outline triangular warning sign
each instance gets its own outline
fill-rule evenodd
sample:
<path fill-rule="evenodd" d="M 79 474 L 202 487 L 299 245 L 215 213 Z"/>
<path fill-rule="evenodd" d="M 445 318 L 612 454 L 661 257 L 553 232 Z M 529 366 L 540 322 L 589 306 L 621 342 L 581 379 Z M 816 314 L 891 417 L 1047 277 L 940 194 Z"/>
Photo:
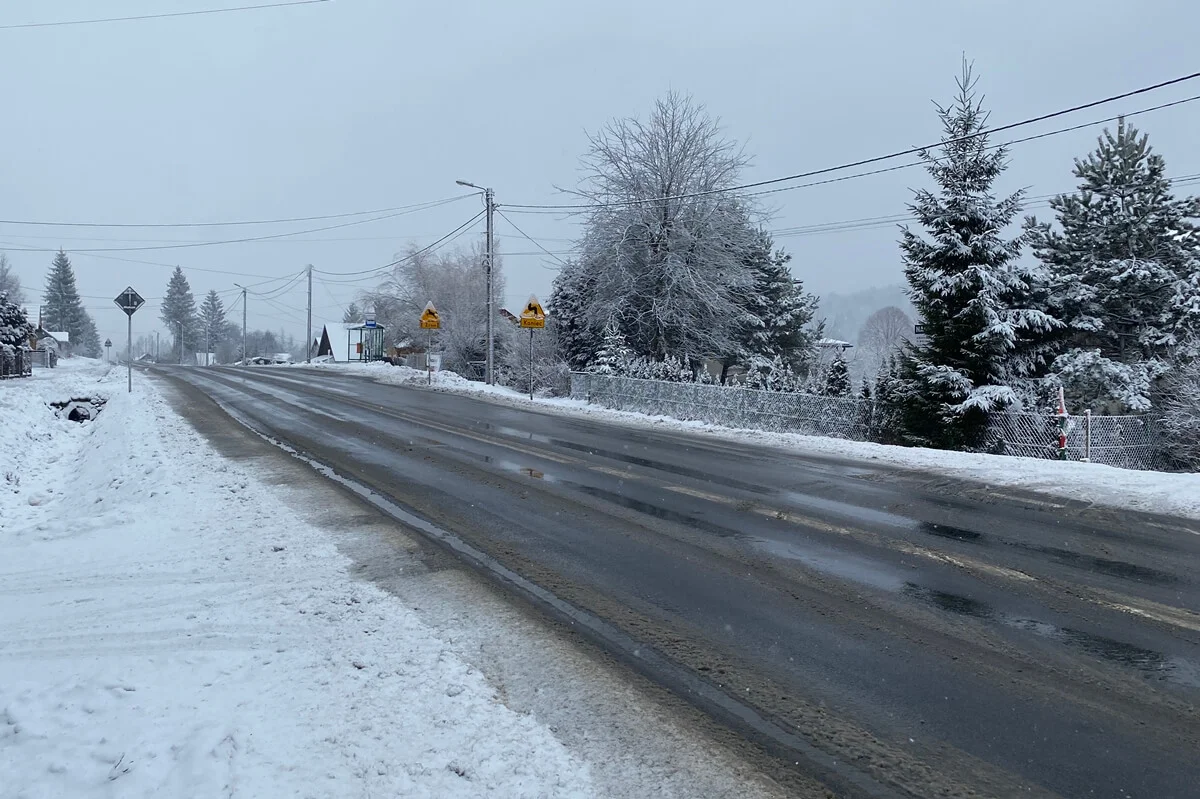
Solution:
<path fill-rule="evenodd" d="M 440 329 L 440 318 L 438 312 L 432 302 L 428 302 L 425 307 L 420 318 L 420 325 L 421 329 Z"/>
<path fill-rule="evenodd" d="M 539 300 L 533 295 L 531 295 L 520 315 L 520 326 L 524 328 L 543 328 L 545 325 L 545 312 Z"/>

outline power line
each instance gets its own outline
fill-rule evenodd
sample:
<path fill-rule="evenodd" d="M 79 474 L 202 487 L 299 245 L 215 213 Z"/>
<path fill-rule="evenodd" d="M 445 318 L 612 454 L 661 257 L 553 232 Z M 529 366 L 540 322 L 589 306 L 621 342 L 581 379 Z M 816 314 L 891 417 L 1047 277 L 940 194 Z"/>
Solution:
<path fill-rule="evenodd" d="M 313 270 L 321 274 L 335 276 L 342 276 L 376 274 L 432 250 L 443 243 L 452 240 L 485 215 L 486 211 L 480 211 L 458 227 L 426 247 L 387 264 L 370 269 L 348 272 L 333 272 L 322 270 Z M 343 281 L 347 282 L 358 282 L 356 281 Z M 330 281 L 335 283 L 340 281 Z"/>
<path fill-rule="evenodd" d="M 60 227 L 117 228 L 192 228 L 261 225 L 317 221 L 413 210 L 417 211 L 440 206 L 478 195 L 478 191 L 421 203 L 385 208 L 325 215 L 257 220 L 236 220 L 216 222 L 133 223 L 66 222 L 56 221 L 26 220 L 0 220 L 0 224 Z"/>
<path fill-rule="evenodd" d="M 179 264 L 173 264 L 121 257 L 90 252 L 82 252 L 65 250 L 69 254 L 114 261 L 159 266 L 173 269 Z M 269 278 L 267 282 L 287 279 L 287 277 L 277 278 L 259 274 L 195 267 L 182 267 L 187 271 L 193 271 L 236 276 L 238 277 Z"/>
<path fill-rule="evenodd" d="M 752 182 L 735 186 L 676 195 L 598 203 L 550 205 L 523 204 L 505 204 L 505 208 L 518 209 L 583 210 L 598 208 L 626 206 L 680 199 L 696 198 L 760 187 L 826 174 L 881 162 L 908 155 L 915 155 L 926 151 L 1033 124 L 1189 81 L 1200 77 L 1200 71 L 1141 88 L 1000 126 L 981 130 L 975 133 L 917 147 L 912 147 L 877 156 L 787 176 Z M 1191 98 L 1167 105 L 1181 104 L 1197 98 Z"/>
<path fill-rule="evenodd" d="M 256 242 L 270 240 L 370 223 L 397 217 L 412 211 L 404 211 L 331 225 L 295 231 L 234 239 L 162 245 L 130 247 L 88 248 L 73 248 L 70 252 L 85 254 L 100 252 L 130 252 L 187 249 L 210 246 Z M 14 247 L 13 251 L 56 252 L 58 249 Z"/>
<path fill-rule="evenodd" d="M 1010 147 L 1014 145 L 1075 131 L 1147 113 L 1200 100 L 1200 94 L 1191 97 L 1102 119 L 1049 131 L 1034 135 L 986 146 L 987 151 Z M 918 160 L 890 167 L 808 183 L 748 193 L 748 197 L 760 196 L 798 189 L 831 184 L 925 165 L 926 161 Z M 944 156 L 931 159 L 937 163 L 946 160 Z"/>
<path fill-rule="evenodd" d="M 185 17 L 288 7 L 323 3 L 329 0 L 288 0 L 283 2 L 220 8 L 119 17 L 97 18 L 88 19 L 0 25 L 1 30 L 58 27 L 93 24 L 138 21 L 179 17 Z"/>
<path fill-rule="evenodd" d="M 566 267 L 566 262 L 561 259 L 558 255 L 548 250 L 541 244 L 526 233 L 500 210 L 495 211 L 506 221 L 522 236 L 541 250 L 542 252 L 551 257 L 560 264 Z"/>
<path fill-rule="evenodd" d="M 838 232 L 886 227 L 899 223 L 917 221 L 912 215 L 906 213 L 863 218 L 776 229 L 768 232 L 777 237 L 784 237 L 832 232 Z M 1024 197 L 1021 210 L 1049 207 L 1051 198 L 1073 193 L 1071 191 Z M 1200 173 L 1183 175 L 1169 179 L 1172 186 L 1190 185 L 1200 181 Z"/>
<path fill-rule="evenodd" d="M 281 296 L 285 293 L 293 288 L 306 273 L 306 270 L 302 270 L 291 276 L 285 285 L 262 292 L 249 292 L 258 298 L 265 299 Z M 251 287 L 244 287 L 248 290 Z"/>

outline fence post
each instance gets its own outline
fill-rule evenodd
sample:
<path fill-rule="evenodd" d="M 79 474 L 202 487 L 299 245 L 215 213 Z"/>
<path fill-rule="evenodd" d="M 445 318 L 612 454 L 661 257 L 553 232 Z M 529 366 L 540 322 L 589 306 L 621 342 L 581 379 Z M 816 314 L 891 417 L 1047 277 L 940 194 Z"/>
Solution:
<path fill-rule="evenodd" d="M 1086 462 L 1090 462 L 1091 425 L 1092 413 L 1090 409 L 1085 410 L 1085 417 L 1084 421 L 1085 429 L 1084 456 L 1083 460 Z"/>
<path fill-rule="evenodd" d="M 1058 427 L 1058 460 L 1067 460 L 1067 427 L 1068 419 L 1065 407 L 1063 388 L 1059 386 L 1058 395 L 1057 425 Z"/>

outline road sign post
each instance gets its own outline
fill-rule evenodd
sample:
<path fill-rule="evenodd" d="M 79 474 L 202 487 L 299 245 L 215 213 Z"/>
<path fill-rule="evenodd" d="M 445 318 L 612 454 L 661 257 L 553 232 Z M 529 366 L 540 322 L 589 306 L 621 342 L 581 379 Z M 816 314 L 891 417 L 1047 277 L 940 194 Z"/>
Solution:
<path fill-rule="evenodd" d="M 432 380 L 432 361 L 433 331 L 440 329 L 440 315 L 431 301 L 426 304 L 419 321 L 420 328 L 429 331 L 428 343 L 426 355 L 427 369 L 427 384 L 431 386 Z"/>
<path fill-rule="evenodd" d="M 533 340 L 533 330 L 545 328 L 545 312 L 540 301 L 532 294 L 520 316 L 520 327 L 529 329 L 530 336 L 529 341 L 528 386 L 530 400 L 534 398 Z"/>
<path fill-rule="evenodd" d="M 106 362 L 111 361 L 111 348 L 112 344 L 111 339 L 105 339 L 104 346 L 106 350 Z"/>
<path fill-rule="evenodd" d="M 125 291 L 120 294 L 114 300 L 115 304 L 127 314 L 127 392 L 131 394 L 132 388 L 132 316 L 146 301 L 131 287 L 127 287 Z"/>

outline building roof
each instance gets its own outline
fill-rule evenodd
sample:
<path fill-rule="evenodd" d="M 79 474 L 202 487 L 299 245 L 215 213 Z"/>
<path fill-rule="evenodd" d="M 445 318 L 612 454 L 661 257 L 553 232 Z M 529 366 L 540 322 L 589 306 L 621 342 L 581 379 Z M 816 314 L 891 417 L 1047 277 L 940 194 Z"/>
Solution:
<path fill-rule="evenodd" d="M 68 332 L 45 331 L 47 335 L 62 343 L 70 343 L 70 336 Z"/>

